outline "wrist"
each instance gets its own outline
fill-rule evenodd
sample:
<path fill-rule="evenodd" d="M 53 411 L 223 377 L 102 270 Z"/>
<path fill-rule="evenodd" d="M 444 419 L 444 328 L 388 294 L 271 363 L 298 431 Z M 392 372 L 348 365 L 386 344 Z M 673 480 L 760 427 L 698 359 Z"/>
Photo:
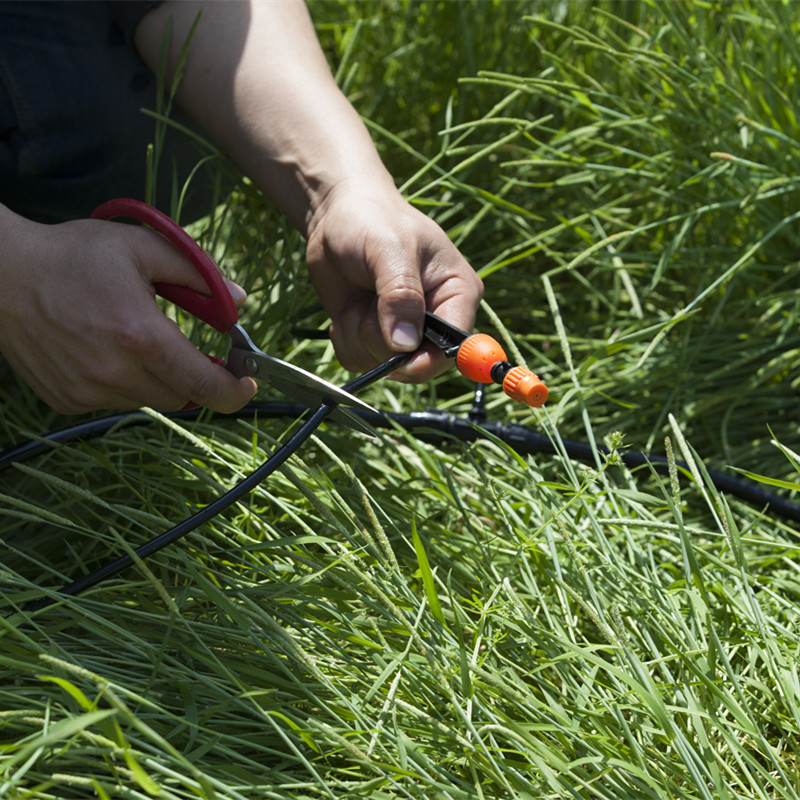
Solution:
<path fill-rule="evenodd" d="M 8 298 L 9 302 L 13 302 L 14 292 L 11 288 L 11 282 L 22 275 L 31 271 L 34 259 L 30 252 L 31 247 L 39 238 L 33 228 L 40 225 L 12 211 L 4 205 L 0 203 L 0 288 L 0 297 Z"/>
<path fill-rule="evenodd" d="M 308 202 L 305 217 L 305 235 L 307 240 L 314 236 L 315 231 L 320 229 L 326 216 L 333 207 L 339 203 L 349 203 L 355 207 L 363 207 L 378 200 L 380 206 L 385 206 L 387 202 L 404 201 L 392 178 L 381 162 L 378 163 L 379 168 L 365 174 L 358 171 L 353 171 L 338 179 L 318 183 L 308 195 Z"/>

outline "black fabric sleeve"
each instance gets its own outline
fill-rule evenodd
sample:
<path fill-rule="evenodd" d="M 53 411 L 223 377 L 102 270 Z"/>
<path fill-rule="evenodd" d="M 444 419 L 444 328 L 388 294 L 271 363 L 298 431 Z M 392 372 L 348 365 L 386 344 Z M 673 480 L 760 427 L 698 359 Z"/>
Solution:
<path fill-rule="evenodd" d="M 112 19 L 121 33 L 127 46 L 135 50 L 133 39 L 136 27 L 143 16 L 150 10 L 160 5 L 161 0 L 109 0 L 108 4 Z"/>

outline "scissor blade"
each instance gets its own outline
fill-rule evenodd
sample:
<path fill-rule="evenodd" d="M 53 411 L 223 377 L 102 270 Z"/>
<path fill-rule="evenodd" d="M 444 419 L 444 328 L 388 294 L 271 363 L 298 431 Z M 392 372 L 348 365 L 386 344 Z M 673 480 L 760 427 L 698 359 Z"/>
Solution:
<path fill-rule="evenodd" d="M 364 421 L 353 411 L 343 406 L 338 406 L 328 415 L 327 419 L 336 423 L 350 428 L 373 437 L 375 436 L 375 431 L 368 423 Z"/>
<path fill-rule="evenodd" d="M 324 400 L 340 405 L 350 406 L 377 413 L 375 408 L 354 395 L 319 377 L 297 366 L 259 351 L 244 350 L 233 346 L 229 354 L 227 368 L 238 377 L 248 376 L 266 381 L 287 396 L 311 408 L 315 408 Z"/>

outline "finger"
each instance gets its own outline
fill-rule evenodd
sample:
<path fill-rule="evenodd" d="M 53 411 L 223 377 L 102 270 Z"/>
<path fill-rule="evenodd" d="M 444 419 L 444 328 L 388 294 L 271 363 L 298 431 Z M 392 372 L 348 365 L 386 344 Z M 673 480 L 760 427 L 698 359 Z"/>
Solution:
<path fill-rule="evenodd" d="M 149 406 L 167 411 L 181 409 L 187 402 L 163 382 L 143 369 L 136 370 L 133 374 L 127 368 L 122 375 L 117 367 L 95 361 L 82 367 L 75 365 L 69 370 L 61 370 L 56 362 L 48 373 L 48 381 L 42 381 L 38 373 L 21 368 L 17 370 L 36 395 L 57 412 L 68 415 L 85 414 L 102 408 L 123 411 Z"/>
<path fill-rule="evenodd" d="M 365 304 L 357 330 L 357 341 L 371 356 L 370 368 L 378 363 L 386 360 L 397 354 L 398 348 L 394 345 L 388 346 L 382 334 L 378 310 L 380 302 L 379 298 L 373 294 Z"/>
<path fill-rule="evenodd" d="M 161 340 L 159 345 L 151 350 L 151 356 L 145 363 L 148 371 L 158 383 L 150 386 L 145 403 L 164 410 L 181 409 L 187 401 L 224 413 L 232 413 L 247 403 L 257 391 L 257 384 L 250 378 L 238 379 L 221 366 L 212 363 L 187 340 L 172 321 L 160 316 L 161 324 L 157 324 L 152 334 Z M 134 257 L 140 265 L 143 277 L 151 283 L 167 283 L 187 286 L 207 294 L 208 288 L 199 272 L 189 259 L 160 234 L 143 229 L 133 229 L 137 235 L 132 244 L 136 250 Z M 236 306 L 241 305 L 247 296 L 242 287 L 228 279 L 224 279 Z"/>
<path fill-rule="evenodd" d="M 120 226 L 121 241 L 128 245 L 131 258 L 138 264 L 142 277 L 151 284 L 158 283 L 182 285 L 204 294 L 209 294 L 209 288 L 198 269 L 187 256 L 162 235 L 149 229 L 111 222 L 105 223 Z M 244 300 L 242 287 L 225 280 L 237 306 Z"/>
<path fill-rule="evenodd" d="M 212 362 L 191 343 L 170 320 L 162 317 L 163 321 L 153 333 L 160 343 L 146 362 L 147 372 L 167 386 L 180 400 L 180 408 L 188 401 L 222 413 L 232 413 L 246 404 L 256 392 L 257 386 L 252 378 L 237 378 L 225 368 Z"/>
<path fill-rule="evenodd" d="M 409 360 L 390 375 L 390 379 L 403 383 L 423 383 L 431 380 L 454 366 L 454 360 L 446 357 L 444 353 L 432 344 L 425 344 L 415 352 Z"/>
<path fill-rule="evenodd" d="M 433 252 L 430 261 L 423 266 L 423 283 L 425 287 L 427 308 L 434 313 L 465 331 L 471 331 L 474 324 L 476 310 L 483 296 L 483 283 L 477 274 L 453 245 L 448 241 L 445 248 Z"/>
<path fill-rule="evenodd" d="M 61 375 L 56 384 L 57 394 L 52 386 L 42 387 L 32 384 L 34 391 L 56 410 L 68 414 L 83 414 L 100 408 L 122 410 L 128 410 L 146 406 L 165 411 L 182 410 L 192 398 L 194 386 L 186 382 L 194 379 L 184 360 L 178 365 L 184 369 L 184 375 L 179 374 L 177 366 L 168 367 L 165 375 L 158 359 L 149 358 L 141 363 L 133 364 L 129 362 L 98 360 L 87 366 L 79 376 L 74 373 Z M 207 402 L 196 402 L 224 413 L 235 410 L 248 401 L 256 389 L 253 379 L 242 379 L 251 384 L 243 399 L 224 395 L 219 401 L 211 391 L 196 393 L 199 398 L 208 397 Z M 195 369 L 202 370 L 206 363 L 223 377 L 237 382 L 226 370 L 213 364 L 179 334 L 179 342 L 190 344 L 185 356 L 200 357 Z M 156 352 L 165 347 L 173 349 L 174 342 L 151 349 Z"/>
<path fill-rule="evenodd" d="M 476 275 L 474 281 L 467 277 L 458 281 L 451 281 L 438 287 L 429 294 L 429 310 L 462 330 L 469 332 L 473 330 L 475 319 L 475 310 L 482 294 L 482 284 Z M 418 383 L 428 381 L 454 366 L 454 361 L 447 358 L 440 349 L 427 343 L 405 364 L 391 377 L 397 381 Z"/>
<path fill-rule="evenodd" d="M 245 302 L 247 298 L 247 294 L 243 287 L 228 278 L 224 278 L 225 282 L 236 306 L 241 307 Z"/>
<path fill-rule="evenodd" d="M 375 262 L 375 291 L 377 295 L 377 314 L 383 342 L 394 352 L 410 352 L 417 348 L 421 340 L 425 308 L 425 295 L 420 276 L 420 264 L 416 258 L 410 258 L 407 250 L 399 245 L 391 251 L 382 253 L 380 259 Z"/>
<path fill-rule="evenodd" d="M 370 351 L 369 344 L 375 341 L 382 344 L 377 318 L 376 300 L 373 296 L 365 295 L 353 296 L 341 311 L 333 318 L 330 333 L 338 358 L 343 367 L 353 372 L 364 371 L 377 365 L 382 358 Z M 374 331 L 372 339 L 363 335 L 365 322 L 371 318 Z"/>

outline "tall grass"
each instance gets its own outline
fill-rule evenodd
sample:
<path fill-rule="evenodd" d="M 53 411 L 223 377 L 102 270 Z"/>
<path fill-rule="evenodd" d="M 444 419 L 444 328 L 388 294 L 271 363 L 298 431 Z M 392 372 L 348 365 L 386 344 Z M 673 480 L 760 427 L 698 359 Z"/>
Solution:
<path fill-rule="evenodd" d="M 781 4 L 515 3 L 313 3 L 312 7 L 332 63 L 408 196 L 440 221 L 486 279 L 487 294 L 478 325 L 504 338 L 552 387 L 545 411 L 515 409 L 500 392 L 490 392 L 490 416 L 532 424 L 560 443 L 577 438 L 595 445 L 591 466 L 557 456 L 520 457 L 500 441 L 425 443 L 399 428 L 373 439 L 330 425 L 254 494 L 181 543 L 83 596 L 30 616 L 21 605 L 167 528 L 260 464 L 284 434 L 283 421 L 212 416 L 182 425 L 155 415 L 147 425 L 119 427 L 100 441 L 69 445 L 0 473 L 3 613 L 0 631 L 0 796 L 12 798 L 549 798 L 797 798 L 800 791 L 797 532 L 790 524 L 715 489 L 707 470 L 735 466 L 790 485 L 798 483 L 798 273 L 795 240 L 797 27 L 793 6 Z M 328 344 L 293 339 L 295 316 L 314 300 L 304 278 L 300 238 L 246 187 L 193 231 L 251 291 L 247 327 L 275 352 L 344 379 Z M 368 400 L 393 411 L 437 406 L 461 414 L 470 406 L 470 388 L 452 374 L 424 387 L 376 386 Z M 16 441 L 59 423 L 10 384 L 3 399 L 3 437 Z M 626 469 L 617 456 L 623 443 L 665 454 L 674 465 L 668 477 Z M 199 344 L 205 332 L 182 320 Z"/>

